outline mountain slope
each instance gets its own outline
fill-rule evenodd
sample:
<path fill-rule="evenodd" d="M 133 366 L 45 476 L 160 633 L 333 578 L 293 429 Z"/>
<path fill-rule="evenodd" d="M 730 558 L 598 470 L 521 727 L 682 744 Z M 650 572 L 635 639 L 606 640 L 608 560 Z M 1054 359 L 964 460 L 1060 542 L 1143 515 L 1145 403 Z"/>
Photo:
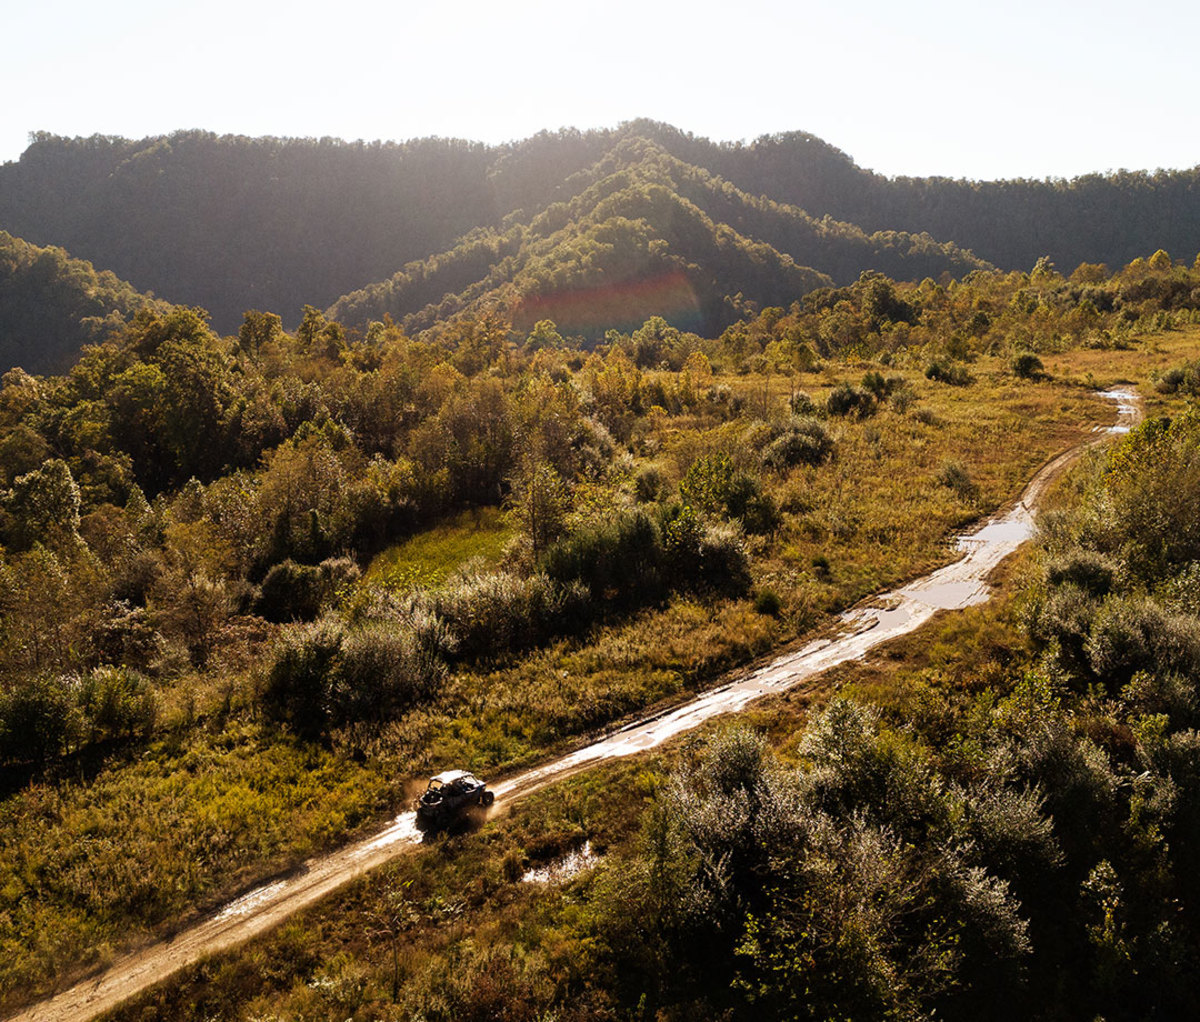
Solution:
<path fill-rule="evenodd" d="M 0 230 L 0 372 L 17 365 L 38 375 L 64 371 L 75 361 L 83 345 L 103 340 L 109 329 L 127 319 L 142 306 L 159 304 L 107 271 L 98 272 L 89 262 L 71 258 L 61 248 L 35 246 Z"/>
<path fill-rule="evenodd" d="M 57 245 L 171 301 L 203 306 L 219 332 L 234 332 L 247 308 L 277 312 L 294 325 L 304 304 L 320 306 L 440 253 L 455 253 L 465 237 L 473 251 L 446 280 L 422 270 L 418 308 L 458 294 L 493 271 L 484 249 L 498 246 L 513 255 L 507 232 L 596 183 L 595 170 L 640 138 L 694 172 L 673 175 L 675 192 L 715 222 L 842 281 L 866 265 L 901 278 L 955 272 L 957 256 L 929 238 L 950 241 L 1003 268 L 1028 269 L 1044 254 L 1068 271 L 1082 261 L 1119 265 L 1160 248 L 1189 259 L 1200 245 L 1200 170 L 1092 175 L 1077 180 L 980 182 L 886 178 L 858 167 L 848 155 L 802 131 L 765 137 L 748 144 L 715 142 L 645 119 L 603 130 L 546 132 L 501 146 L 435 138 L 387 144 L 308 139 L 246 138 L 191 131 L 136 141 L 100 136 L 72 140 L 39 133 L 19 161 L 0 166 L 0 227 L 37 245 Z M 876 261 L 864 263 L 853 247 L 824 244 L 850 224 L 870 243 L 856 243 Z M 708 178 L 731 190 L 733 208 L 710 186 Z"/>
<path fill-rule="evenodd" d="M 295 321 L 304 303 L 326 304 L 350 289 L 392 273 L 404 263 L 446 248 L 471 228 L 499 221 L 486 176 L 495 153 L 483 145 L 434 138 L 387 146 L 317 140 L 252 139 L 182 131 L 171 136 L 134 141 L 101 137 L 72 140 L 40 135 L 17 163 L 0 166 L 0 227 L 38 244 L 56 244 L 170 300 L 208 308 L 219 331 L 234 332 L 247 308 L 276 311 Z"/>
<path fill-rule="evenodd" d="M 651 315 L 664 315 L 678 326 L 716 334 L 740 313 L 725 298 L 738 294 L 761 305 L 787 304 L 818 286 L 850 282 L 870 268 L 902 278 L 965 272 L 987 265 L 951 244 L 938 244 L 926 236 L 867 234 L 852 225 L 812 218 L 799 209 L 751 197 L 699 167 L 687 165 L 647 139 L 626 138 L 589 169 L 571 176 L 558 190 L 570 196 L 523 221 L 510 216 L 507 231 L 476 231 L 458 246 L 430 260 L 411 264 L 389 279 L 343 297 L 330 310 L 331 316 L 356 327 L 387 315 L 413 332 L 449 315 L 499 306 L 523 329 L 539 318 L 551 318 L 565 331 L 594 338 L 611 326 L 632 329 Z"/>

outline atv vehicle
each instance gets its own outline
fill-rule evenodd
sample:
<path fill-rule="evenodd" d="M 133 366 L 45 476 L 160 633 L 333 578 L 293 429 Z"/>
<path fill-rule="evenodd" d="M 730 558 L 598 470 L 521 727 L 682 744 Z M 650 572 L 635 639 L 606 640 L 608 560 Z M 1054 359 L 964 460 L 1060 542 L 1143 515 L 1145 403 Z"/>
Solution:
<path fill-rule="evenodd" d="M 471 806 L 489 807 L 494 801 L 494 793 L 486 789 L 485 784 L 466 771 L 454 770 L 444 772 L 431 778 L 428 786 L 417 802 L 417 824 L 429 827 L 443 826 L 455 819 Z"/>

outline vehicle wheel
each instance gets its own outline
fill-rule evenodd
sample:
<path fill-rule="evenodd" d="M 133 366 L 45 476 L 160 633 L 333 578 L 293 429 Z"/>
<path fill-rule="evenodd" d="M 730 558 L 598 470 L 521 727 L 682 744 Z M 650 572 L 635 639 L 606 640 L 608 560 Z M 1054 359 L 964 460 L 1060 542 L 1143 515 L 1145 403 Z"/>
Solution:
<path fill-rule="evenodd" d="M 493 792 L 487 791 L 482 794 L 481 803 L 483 806 L 488 807 L 492 805 L 495 797 Z"/>

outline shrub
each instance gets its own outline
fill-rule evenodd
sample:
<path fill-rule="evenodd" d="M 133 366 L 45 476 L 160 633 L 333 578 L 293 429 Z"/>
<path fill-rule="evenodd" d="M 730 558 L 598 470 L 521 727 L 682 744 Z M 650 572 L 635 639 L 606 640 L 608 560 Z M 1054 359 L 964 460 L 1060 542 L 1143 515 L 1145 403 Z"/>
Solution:
<path fill-rule="evenodd" d="M 906 384 L 897 389 L 890 395 L 889 402 L 892 409 L 898 413 L 902 414 L 906 412 L 910 409 L 917 399 L 916 391 L 910 386 Z"/>
<path fill-rule="evenodd" d="M 789 398 L 789 407 L 793 415 L 802 416 L 808 416 L 816 413 L 816 406 L 810 395 L 804 391 L 797 391 Z"/>
<path fill-rule="evenodd" d="M 857 388 L 843 381 L 826 398 L 826 410 L 829 415 L 840 416 L 856 415 L 860 419 L 872 415 L 876 409 L 876 400 L 871 391 Z"/>
<path fill-rule="evenodd" d="M 271 567 L 262 583 L 256 608 L 258 613 L 267 620 L 279 623 L 294 621 L 311 621 L 317 617 L 321 608 L 325 587 L 320 568 L 314 565 L 303 565 L 287 559 Z"/>
<path fill-rule="evenodd" d="M 1195 395 L 1200 393 L 1200 360 L 1193 360 L 1166 370 L 1156 379 L 1155 384 L 1156 389 L 1159 393 L 1168 394 L 1181 393 Z"/>
<path fill-rule="evenodd" d="M 541 561 L 543 569 L 549 577 L 561 583 L 581 583 L 597 605 L 607 602 L 620 606 L 634 606 L 651 602 L 665 595 L 665 580 L 662 573 L 663 543 L 655 522 L 643 509 L 620 515 L 611 522 L 579 530 L 552 546 Z"/>
<path fill-rule="evenodd" d="M 762 456 L 763 463 L 768 467 L 781 471 L 801 464 L 818 465 L 828 460 L 833 452 L 833 442 L 824 426 L 814 417 L 791 419 L 783 433 L 765 447 Z"/>
<path fill-rule="evenodd" d="M 960 461 L 950 460 L 943 463 L 934 477 L 938 484 L 950 489 L 962 500 L 968 501 L 974 498 L 976 492 L 976 488 L 967 469 Z"/>
<path fill-rule="evenodd" d="M 267 620 L 278 623 L 314 620 L 334 599 L 338 591 L 359 577 L 359 570 L 354 561 L 346 557 L 326 559 L 318 565 L 303 565 L 288 559 L 273 566 L 264 578 L 256 604 L 256 611 Z"/>
<path fill-rule="evenodd" d="M 862 388 L 873 394 L 877 401 L 882 402 L 895 392 L 906 385 L 906 379 L 901 375 L 895 374 L 885 377 L 879 371 L 870 371 L 864 375 L 861 382 Z"/>
<path fill-rule="evenodd" d="M 925 369 L 925 375 L 927 379 L 945 383 L 955 386 L 966 386 L 972 383 L 973 379 L 964 366 L 957 365 L 939 360 L 935 360 Z"/>
<path fill-rule="evenodd" d="M 1086 645 L 1086 652 L 1092 669 L 1098 678 L 1113 687 L 1124 686 L 1140 671 L 1172 673 L 1193 677 L 1200 666 L 1200 624 L 1191 615 L 1171 614 L 1149 597 L 1110 597 L 1104 601 L 1092 624 Z"/>
<path fill-rule="evenodd" d="M 331 714 L 330 693 L 334 668 L 346 637 L 343 627 L 331 618 L 285 631 L 275 645 L 259 697 L 264 709 L 270 718 L 285 724 L 302 737 L 317 738 L 327 730 Z"/>
<path fill-rule="evenodd" d="M 96 659 L 103 664 L 121 664 L 139 670 L 147 670 L 161 655 L 165 647 L 163 636 L 154 626 L 151 613 L 143 606 L 132 606 L 125 600 L 116 600 L 104 608 L 92 636 Z"/>
<path fill-rule="evenodd" d="M 728 454 L 698 458 L 689 468 L 680 484 L 680 493 L 684 502 L 703 512 L 741 520 L 747 532 L 758 534 L 772 532 L 779 526 L 779 511 L 771 497 L 763 494 L 758 480 L 743 472 L 735 469 Z"/>
<path fill-rule="evenodd" d="M 1023 352 L 1014 356 L 1010 364 L 1011 369 L 1015 375 L 1023 379 L 1040 379 L 1044 374 L 1044 365 L 1038 356 L 1031 352 Z"/>
<path fill-rule="evenodd" d="M 705 525 L 689 505 L 676 503 L 663 509 L 659 521 L 662 539 L 664 567 L 672 588 L 706 590 L 739 595 L 748 591 L 750 583 L 749 562 L 739 530 L 730 524 Z"/>
<path fill-rule="evenodd" d="M 754 607 L 756 613 L 766 616 L 777 617 L 781 614 L 782 605 L 780 598 L 774 590 L 767 588 L 762 588 L 755 594 Z"/>
<path fill-rule="evenodd" d="M 377 725 L 436 695 L 447 673 L 446 658 L 451 642 L 443 623 L 424 608 L 412 605 L 400 616 L 371 620 L 351 631 L 333 617 L 285 630 L 276 642 L 258 697 L 268 717 L 286 725 L 303 738 L 318 738 L 339 727 L 366 722 Z"/>
<path fill-rule="evenodd" d="M 467 658 L 490 656 L 539 644 L 554 635 L 574 630 L 591 620 L 587 589 L 572 579 L 557 580 L 542 572 L 524 578 L 507 572 L 477 573 L 460 575 L 432 597 L 432 609 L 443 619 L 456 644 L 458 655 Z"/>
<path fill-rule="evenodd" d="M 375 622 L 348 635 L 343 643 L 339 662 L 331 680 L 330 714 L 334 724 L 388 719 L 413 706 L 434 696 L 444 681 L 447 671 L 445 662 L 415 630 L 393 622 Z"/>
<path fill-rule="evenodd" d="M 1049 648 L 1061 669 L 1074 676 L 1087 675 L 1090 671 L 1084 649 L 1098 606 L 1098 601 L 1076 584 L 1061 584 L 1053 589 L 1044 604 L 1036 608 L 1030 630 L 1031 636 L 1038 645 Z"/>
<path fill-rule="evenodd" d="M 664 480 L 659 467 L 648 465 L 639 469 L 634 478 L 634 491 L 636 499 L 642 503 L 651 503 L 658 499 L 664 488 Z"/>
<path fill-rule="evenodd" d="M 128 668 L 107 666 L 98 668 L 80 682 L 78 696 L 79 707 L 91 742 L 106 740 L 149 736 L 157 719 L 159 702 L 147 679 Z"/>
<path fill-rule="evenodd" d="M 1076 585 L 1091 596 L 1103 597 L 1112 590 L 1118 567 L 1113 560 L 1098 552 L 1082 549 L 1076 549 L 1051 561 L 1046 568 L 1046 580 L 1048 585 L 1055 587 L 1066 584 Z"/>
<path fill-rule="evenodd" d="M 20 681 L 7 691 L 0 689 L 0 762 L 25 762 L 42 763 L 62 753 L 79 738 L 83 724 L 77 703 L 73 680 L 66 677 L 39 676 Z"/>
<path fill-rule="evenodd" d="M 712 525 L 705 529 L 699 541 L 694 579 L 698 587 L 731 596 L 741 596 L 749 590 L 751 582 L 750 563 L 739 531 L 733 526 L 723 523 Z"/>

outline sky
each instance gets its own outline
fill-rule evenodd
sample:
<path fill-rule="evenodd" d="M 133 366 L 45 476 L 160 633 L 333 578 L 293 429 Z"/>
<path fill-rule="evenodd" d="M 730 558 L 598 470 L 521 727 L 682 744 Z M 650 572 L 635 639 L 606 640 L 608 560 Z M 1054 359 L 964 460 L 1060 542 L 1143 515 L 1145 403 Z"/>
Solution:
<path fill-rule="evenodd" d="M 248 135 L 400 140 L 431 135 L 499 143 L 562 127 L 603 128 L 644 116 L 717 141 L 738 141 L 790 130 L 811 132 L 879 174 L 982 179 L 1067 177 L 1119 169 L 1189 168 L 1200 164 L 1200 103 L 1196 102 L 1195 41 L 1200 34 L 1200 5 L 1191 0 L 1161 0 L 1150 7 L 1123 1 L 1014 0 L 987 5 L 969 0 L 790 0 L 660 2 L 656 0 L 440 0 L 436 2 L 193 0 L 43 0 L 6 4 L 0 25 L 8 88 L 0 113 L 0 162 L 18 159 L 33 130 L 69 136 L 104 134 L 138 138 L 189 128 Z"/>

